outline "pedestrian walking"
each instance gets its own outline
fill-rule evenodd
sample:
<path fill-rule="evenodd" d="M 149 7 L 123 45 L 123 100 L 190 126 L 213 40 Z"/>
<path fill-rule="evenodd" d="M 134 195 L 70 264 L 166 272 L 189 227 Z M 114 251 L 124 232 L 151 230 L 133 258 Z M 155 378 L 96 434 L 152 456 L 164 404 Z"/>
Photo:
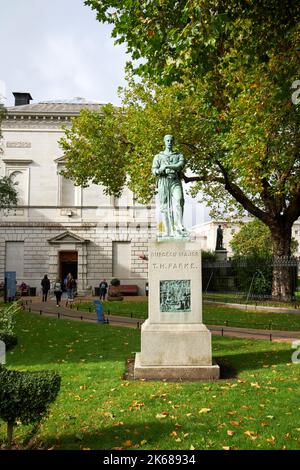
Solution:
<path fill-rule="evenodd" d="M 47 299 L 48 293 L 50 289 L 50 282 L 48 278 L 47 274 L 45 274 L 41 282 L 42 290 L 42 299 L 43 303 L 45 301 L 46 303 Z"/>
<path fill-rule="evenodd" d="M 54 285 L 54 292 L 56 299 L 56 303 L 57 307 L 60 307 L 60 305 L 62 294 L 63 289 L 61 281 L 59 277 L 57 277 L 55 282 Z"/>
<path fill-rule="evenodd" d="M 108 283 L 107 284 L 106 279 L 104 279 L 100 282 L 99 286 L 99 290 L 100 300 L 101 300 L 105 301 L 106 293 L 107 295 Z"/>

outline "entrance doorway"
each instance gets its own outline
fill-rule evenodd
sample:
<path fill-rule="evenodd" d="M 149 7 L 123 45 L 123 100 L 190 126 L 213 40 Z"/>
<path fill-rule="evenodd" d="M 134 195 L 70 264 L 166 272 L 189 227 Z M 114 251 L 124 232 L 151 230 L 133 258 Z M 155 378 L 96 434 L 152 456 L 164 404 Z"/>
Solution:
<path fill-rule="evenodd" d="M 77 280 L 78 274 L 78 252 L 76 251 L 60 251 L 59 254 L 59 273 L 61 281 L 63 282 L 67 275 L 70 273 L 72 274 L 73 278 Z"/>

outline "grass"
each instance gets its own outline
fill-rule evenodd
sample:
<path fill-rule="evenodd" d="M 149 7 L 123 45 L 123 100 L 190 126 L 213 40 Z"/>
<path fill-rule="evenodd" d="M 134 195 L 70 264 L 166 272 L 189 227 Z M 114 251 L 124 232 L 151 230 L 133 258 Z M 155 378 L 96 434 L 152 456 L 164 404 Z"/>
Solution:
<path fill-rule="evenodd" d="M 266 296 L 261 298 L 255 299 L 247 298 L 247 294 L 240 292 L 213 292 L 203 293 L 203 299 L 206 300 L 219 302 L 224 303 L 235 303 L 249 305 L 258 305 L 266 307 L 277 307 L 294 309 L 299 307 L 300 292 L 294 291 L 295 301 L 282 301 L 272 300 L 271 296 Z"/>
<path fill-rule="evenodd" d="M 215 305 L 204 304 L 203 309 L 203 313 L 204 323 L 211 325 L 226 325 L 236 327 L 267 329 L 295 331 L 300 330 L 300 315 L 294 314 L 283 313 L 248 311 L 227 307 L 219 307 Z M 113 315 L 130 316 L 145 319 L 148 315 L 148 301 L 122 301 L 120 302 L 104 302 L 104 311 Z M 79 310 L 89 310 L 94 311 L 94 304 L 90 302 L 77 303 Z"/>
<path fill-rule="evenodd" d="M 230 448 L 237 449 L 300 449 L 300 392 L 299 388 L 300 364 L 291 364 L 291 350 L 288 344 L 217 337 L 213 339 L 213 350 L 215 358 L 220 358 L 228 367 L 236 370 L 237 378 L 211 382 L 172 383 L 160 382 L 129 381 L 122 379 L 127 358 L 140 349 L 139 331 L 105 325 L 98 325 L 47 318 L 21 312 L 17 322 L 18 346 L 7 355 L 8 367 L 31 370 L 44 369 L 58 370 L 62 377 L 62 386 L 57 401 L 52 405 L 50 414 L 28 443 L 31 427 L 18 424 L 15 431 L 15 440 L 21 448 L 58 449 L 214 449 Z M 0 440 L 5 438 L 5 424 L 0 422 Z"/>

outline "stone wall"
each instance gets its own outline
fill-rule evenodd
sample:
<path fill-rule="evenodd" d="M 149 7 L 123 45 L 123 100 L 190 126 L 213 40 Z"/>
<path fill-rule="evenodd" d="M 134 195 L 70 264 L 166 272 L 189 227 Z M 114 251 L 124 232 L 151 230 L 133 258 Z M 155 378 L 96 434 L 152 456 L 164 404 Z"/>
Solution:
<path fill-rule="evenodd" d="M 22 279 L 18 279 L 18 284 L 23 281 L 31 286 L 37 288 L 37 294 L 40 290 L 40 280 L 46 272 L 53 282 L 59 271 L 59 260 L 58 255 L 59 251 L 78 251 L 78 289 L 84 291 L 99 285 L 99 281 L 103 278 L 110 280 L 113 276 L 112 269 L 113 262 L 112 257 L 112 242 L 117 241 L 129 241 L 131 245 L 131 276 L 126 279 L 120 279 L 123 284 L 138 284 L 143 295 L 147 278 L 147 262 L 144 258 L 147 254 L 148 240 L 153 232 L 153 228 L 146 226 L 139 229 L 110 228 L 109 230 L 103 226 L 99 226 L 96 224 L 71 226 L 62 224 L 22 223 L 5 222 L 0 225 L 0 280 L 3 280 L 6 264 L 5 241 L 24 241 L 24 275 Z M 65 240 L 52 242 L 48 240 L 52 240 L 67 231 L 85 241 L 69 240 L 66 245 Z"/>

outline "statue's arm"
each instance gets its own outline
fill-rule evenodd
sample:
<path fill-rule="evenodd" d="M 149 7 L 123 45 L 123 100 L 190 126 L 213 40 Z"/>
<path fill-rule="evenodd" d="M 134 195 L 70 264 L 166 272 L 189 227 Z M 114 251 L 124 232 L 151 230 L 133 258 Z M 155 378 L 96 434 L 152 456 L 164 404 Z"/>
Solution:
<path fill-rule="evenodd" d="M 170 169 L 177 170 L 182 170 L 184 167 L 185 163 L 184 158 L 182 154 L 179 154 L 179 158 L 177 163 L 172 163 L 167 165 L 166 167 Z"/>
<path fill-rule="evenodd" d="M 158 175 L 162 174 L 164 172 L 164 168 L 162 168 L 160 163 L 159 156 L 160 155 L 156 155 L 153 160 L 152 169 L 152 174 L 157 176 Z"/>

